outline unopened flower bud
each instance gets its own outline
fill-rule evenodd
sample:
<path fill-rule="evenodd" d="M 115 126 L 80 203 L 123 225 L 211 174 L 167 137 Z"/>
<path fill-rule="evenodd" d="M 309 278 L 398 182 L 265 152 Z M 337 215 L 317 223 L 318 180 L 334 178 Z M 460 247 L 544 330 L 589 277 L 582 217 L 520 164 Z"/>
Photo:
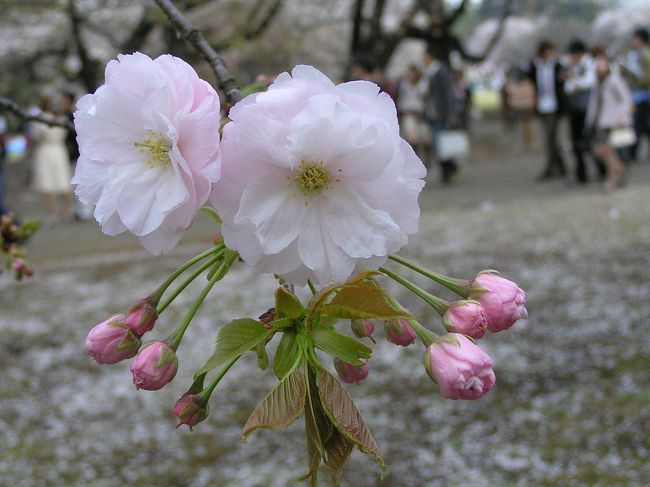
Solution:
<path fill-rule="evenodd" d="M 24 259 L 20 258 L 14 258 L 12 264 L 12 268 L 15 272 L 19 273 L 23 273 L 26 269 L 26 265 Z"/>
<path fill-rule="evenodd" d="M 384 325 L 386 337 L 391 343 L 405 347 L 414 343 L 417 337 L 415 332 L 405 319 L 400 319 L 396 320 L 387 320 Z"/>
<path fill-rule="evenodd" d="M 509 328 L 519 319 L 529 317 L 526 308 L 525 292 L 514 283 L 495 274 L 491 271 L 483 271 L 477 275 L 470 287 L 470 298 L 479 302 L 484 309 L 487 319 L 487 329 L 492 332 L 498 332 Z"/>
<path fill-rule="evenodd" d="M 457 333 L 450 333 L 435 342 L 428 347 L 423 358 L 424 366 L 432 380 L 437 383 L 441 393 L 446 399 L 464 399 L 473 400 L 479 398 L 491 390 L 495 383 L 495 378 L 490 357 L 482 350 L 465 336 Z"/>
<path fill-rule="evenodd" d="M 147 297 L 136 302 L 127 312 L 125 322 L 137 335 L 141 336 L 152 329 L 158 317 L 157 308 L 156 310 L 157 303 L 153 298 Z"/>
<path fill-rule="evenodd" d="M 197 424 L 201 422 L 207 418 L 209 410 L 207 402 L 198 394 L 186 393 L 178 399 L 173 408 L 174 415 L 180 420 L 178 426 L 185 424 L 189 426 L 190 430 Z"/>
<path fill-rule="evenodd" d="M 478 302 L 470 300 L 460 300 L 451 303 L 443 316 L 443 323 L 449 332 L 453 332 L 463 334 L 478 340 L 484 335 L 487 329 L 487 318 L 482 307 Z"/>
<path fill-rule="evenodd" d="M 153 341 L 143 345 L 138 352 L 130 367 L 133 377 L 133 382 L 137 389 L 152 390 L 150 391 L 159 390 L 172 380 L 176 374 L 178 366 L 178 360 L 174 350 L 166 342 L 160 341 Z"/>
<path fill-rule="evenodd" d="M 357 366 L 338 358 L 334 358 L 334 366 L 341 381 L 345 383 L 357 383 L 365 379 L 369 372 L 369 367 L 367 363 L 360 366 Z"/>
<path fill-rule="evenodd" d="M 358 338 L 362 338 L 366 337 L 372 339 L 372 335 L 374 331 L 374 326 L 371 321 L 367 319 L 361 320 L 352 320 L 351 324 L 351 328 L 353 332 Z"/>
<path fill-rule="evenodd" d="M 124 315 L 118 314 L 112 316 L 103 322 L 93 327 L 87 336 L 85 346 L 87 353 L 100 364 L 113 364 L 125 359 L 133 357 L 137 352 L 140 346 L 140 340 L 124 322 Z"/>

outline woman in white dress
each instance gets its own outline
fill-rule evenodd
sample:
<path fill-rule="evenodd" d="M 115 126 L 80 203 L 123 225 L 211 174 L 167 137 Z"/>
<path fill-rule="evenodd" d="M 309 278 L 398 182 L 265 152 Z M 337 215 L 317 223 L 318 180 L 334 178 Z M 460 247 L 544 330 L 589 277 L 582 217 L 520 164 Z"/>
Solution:
<path fill-rule="evenodd" d="M 35 146 L 34 153 L 34 189 L 43 194 L 45 198 L 48 219 L 52 222 L 58 220 L 58 214 L 56 200 L 59 195 L 63 201 L 63 218 L 68 220 L 71 216 L 71 187 L 70 182 L 71 174 L 69 158 L 65 143 L 68 130 L 62 127 L 52 127 L 39 122 L 33 122 L 33 137 Z M 54 116 L 50 109 L 49 100 L 42 100 L 40 105 L 43 114 Z"/>

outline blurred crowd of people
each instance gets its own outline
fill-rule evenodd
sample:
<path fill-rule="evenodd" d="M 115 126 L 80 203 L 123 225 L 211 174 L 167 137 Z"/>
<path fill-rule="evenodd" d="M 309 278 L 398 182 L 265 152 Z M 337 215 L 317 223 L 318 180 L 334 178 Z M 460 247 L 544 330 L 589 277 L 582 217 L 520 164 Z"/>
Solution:
<path fill-rule="evenodd" d="M 610 191 L 623 184 L 627 165 L 637 160 L 639 145 L 643 137 L 650 137 L 650 46 L 648 30 L 638 29 L 632 37 L 630 51 L 614 59 L 608 56 L 606 46 L 598 45 L 588 48 L 585 43 L 577 39 L 571 42 L 563 56 L 559 56 L 552 41 L 543 41 L 539 44 L 537 55 L 526 69 L 514 68 L 509 70 L 503 92 L 505 108 L 510 116 L 522 122 L 525 145 L 530 148 L 532 144 L 532 120 L 535 114 L 543 127 L 546 162 L 538 178 L 541 181 L 569 176 L 578 184 L 588 183 L 590 172 L 594 173 L 597 179 L 604 181 L 606 190 Z M 558 124 L 565 115 L 568 119 L 572 153 L 574 161 L 572 172 L 567 164 L 558 138 Z M 593 171 L 588 170 L 588 158 L 593 160 Z"/>

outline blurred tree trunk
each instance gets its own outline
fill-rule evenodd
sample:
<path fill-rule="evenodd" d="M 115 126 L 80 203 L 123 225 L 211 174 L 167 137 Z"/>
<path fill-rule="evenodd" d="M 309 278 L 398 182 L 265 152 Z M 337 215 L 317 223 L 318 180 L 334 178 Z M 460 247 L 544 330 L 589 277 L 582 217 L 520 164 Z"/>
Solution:
<path fill-rule="evenodd" d="M 349 53 L 351 62 L 359 55 L 370 57 L 379 68 L 385 69 L 401 41 L 408 38 L 422 40 L 431 48 L 435 48 L 443 59 L 448 60 L 451 52 L 457 52 L 466 59 L 472 61 L 480 61 L 486 58 L 501 36 L 507 17 L 511 14 L 512 0 L 504 0 L 500 26 L 482 54 L 472 55 L 464 49 L 460 40 L 454 33 L 454 27 L 467 9 L 468 1 L 462 0 L 456 8 L 448 12 L 443 0 L 413 0 L 409 8 L 395 28 L 389 30 L 383 27 L 382 20 L 389 0 L 375 0 L 371 4 L 365 0 L 355 0 L 352 6 L 352 29 Z M 426 22 L 424 26 L 415 24 L 415 19 L 419 14 L 425 16 Z"/>

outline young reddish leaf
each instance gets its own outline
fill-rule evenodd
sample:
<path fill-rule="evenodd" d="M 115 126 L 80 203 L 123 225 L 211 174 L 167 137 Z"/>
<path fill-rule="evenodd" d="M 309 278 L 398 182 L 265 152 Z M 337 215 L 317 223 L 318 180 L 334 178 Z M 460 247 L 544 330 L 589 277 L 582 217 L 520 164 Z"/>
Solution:
<path fill-rule="evenodd" d="M 357 446 L 362 452 L 372 455 L 380 466 L 383 472 L 385 465 L 378 446 L 371 434 L 360 413 L 354 404 L 350 396 L 337 379 L 324 369 L 319 370 L 317 380 L 319 395 L 325 412 L 338 431 Z"/>
<path fill-rule="evenodd" d="M 330 438 L 325 446 L 327 455 L 325 463 L 330 468 L 333 482 L 336 487 L 340 485 L 339 480 L 341 474 L 354 447 L 354 443 L 336 429 L 334 429 Z"/>
<path fill-rule="evenodd" d="M 397 309 L 391 305 L 383 289 L 371 280 L 367 280 L 345 287 L 336 293 L 336 296 L 327 304 L 321 305 L 318 310 L 324 314 L 338 318 L 351 319 L 361 319 L 368 318 L 385 319 L 410 318 L 410 315 L 404 309 Z"/>
<path fill-rule="evenodd" d="M 296 420 L 304 408 L 305 404 L 306 389 L 305 385 L 304 374 L 297 370 L 281 381 L 276 387 L 272 389 L 263 401 L 256 407 L 247 420 L 242 433 L 244 439 L 251 433 L 259 428 L 280 429 L 284 429 Z"/>
<path fill-rule="evenodd" d="M 365 271 L 353 277 L 349 280 L 342 284 L 334 284 L 323 289 L 314 296 L 309 303 L 307 309 L 307 321 L 309 325 L 316 311 L 331 295 L 348 286 L 352 286 L 362 282 L 372 276 L 380 274 L 376 271 Z"/>
<path fill-rule="evenodd" d="M 278 316 L 282 318 L 287 317 L 293 319 L 298 319 L 304 314 L 304 307 L 295 295 L 291 293 L 284 287 L 279 287 L 275 293 L 275 298 L 276 304 L 275 306 Z"/>

